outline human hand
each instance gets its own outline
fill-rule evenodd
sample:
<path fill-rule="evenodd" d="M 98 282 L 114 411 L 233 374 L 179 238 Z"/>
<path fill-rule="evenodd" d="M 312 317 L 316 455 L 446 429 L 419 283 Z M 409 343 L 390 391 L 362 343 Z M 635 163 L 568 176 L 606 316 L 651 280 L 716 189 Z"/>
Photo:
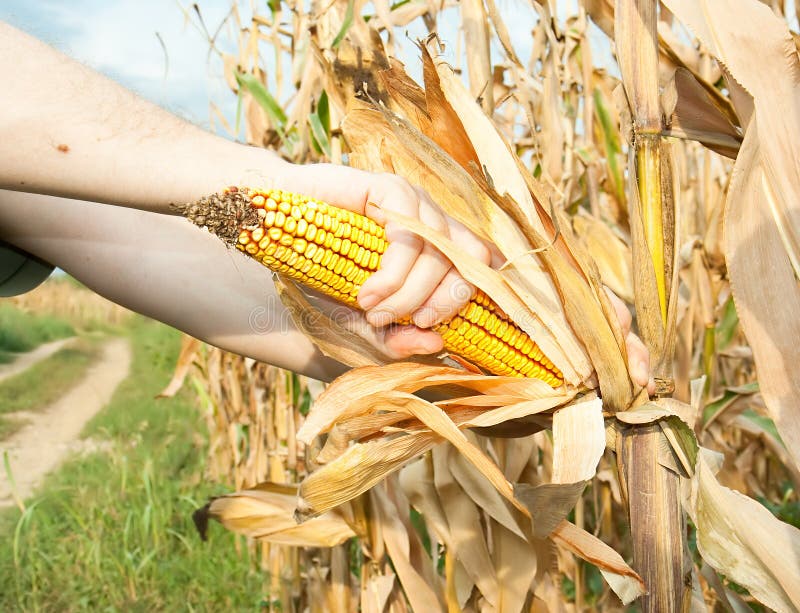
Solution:
<path fill-rule="evenodd" d="M 650 373 L 650 356 L 647 348 L 639 337 L 632 332 L 632 316 L 626 304 L 612 291 L 608 287 L 604 287 L 619 320 L 623 335 L 625 339 L 628 358 L 629 372 L 634 382 L 642 387 L 646 387 L 651 396 L 655 391 L 655 382 Z"/>
<path fill-rule="evenodd" d="M 376 174 L 349 167 L 326 164 L 288 165 L 280 179 L 280 188 L 305 194 L 368 216 L 384 227 L 389 245 L 381 260 L 381 268 L 369 277 L 360 290 L 357 299 L 371 328 L 364 326 L 366 338 L 389 357 L 399 359 L 413 355 L 439 352 L 443 346 L 441 336 L 428 328 L 440 321 L 450 318 L 466 305 L 474 293 L 474 287 L 465 281 L 445 256 L 433 246 L 393 222 L 387 222 L 384 211 L 388 210 L 417 219 L 458 243 L 488 266 L 491 259 L 489 248 L 461 224 L 443 214 L 425 191 L 392 174 Z M 410 317 L 414 325 L 397 325 L 393 323 L 405 317 Z"/>

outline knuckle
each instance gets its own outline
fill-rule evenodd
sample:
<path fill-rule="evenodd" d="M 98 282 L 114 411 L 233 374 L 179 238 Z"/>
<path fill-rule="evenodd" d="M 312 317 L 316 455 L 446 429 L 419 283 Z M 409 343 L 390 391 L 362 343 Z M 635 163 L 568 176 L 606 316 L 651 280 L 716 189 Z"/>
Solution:
<path fill-rule="evenodd" d="M 388 296 L 396 293 L 403 287 L 404 279 L 394 275 L 387 275 L 383 278 L 379 279 L 377 285 L 379 286 L 375 288 L 381 295 Z"/>
<path fill-rule="evenodd" d="M 385 172 L 378 175 L 379 180 L 386 190 L 400 191 L 405 195 L 416 197 L 416 192 L 411 184 L 404 178 L 394 174 Z"/>
<path fill-rule="evenodd" d="M 474 252 L 475 257 L 480 260 L 483 264 L 488 265 L 491 263 L 492 254 L 490 248 L 484 242 L 480 240 L 476 240 L 476 244 Z"/>
<path fill-rule="evenodd" d="M 459 276 L 451 285 L 449 289 L 449 295 L 453 304 L 458 306 L 459 308 L 467 304 L 474 294 L 476 288 Z"/>

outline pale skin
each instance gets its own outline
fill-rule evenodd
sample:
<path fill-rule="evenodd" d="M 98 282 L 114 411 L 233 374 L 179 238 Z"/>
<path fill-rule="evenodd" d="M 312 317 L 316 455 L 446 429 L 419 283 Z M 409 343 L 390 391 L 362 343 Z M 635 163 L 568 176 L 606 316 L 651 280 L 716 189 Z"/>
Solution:
<path fill-rule="evenodd" d="M 368 215 L 383 223 L 382 209 L 417 218 L 451 238 L 487 264 L 492 264 L 491 249 L 460 224 L 444 215 L 426 193 L 399 177 L 326 164 L 299 166 L 284 161 L 273 152 L 230 142 L 185 122 L 29 36 L 0 22 L 0 78 L 5 90 L 0 106 L 0 189 L 0 216 L 0 238 L 64 269 L 101 294 L 225 349 L 329 381 L 344 370 L 344 366 L 322 356 L 309 340 L 288 323 L 270 331 L 253 325 L 254 309 L 273 322 L 289 321 L 264 267 L 228 251 L 216 238 L 173 216 L 172 204 L 189 202 L 232 185 L 271 187 L 302 193 Z M 439 352 L 443 340 L 428 327 L 458 311 L 469 298 L 472 289 L 440 251 L 418 237 L 390 223 L 385 226 L 389 243 L 380 271 L 368 279 L 357 296 L 365 317 L 356 320 L 357 331 L 392 359 Z M 630 314 L 622 301 L 613 297 L 626 338 L 632 375 L 641 386 L 648 383 L 649 364 L 647 351 L 630 329 Z M 408 314 L 416 325 L 399 327 L 386 324 Z"/>

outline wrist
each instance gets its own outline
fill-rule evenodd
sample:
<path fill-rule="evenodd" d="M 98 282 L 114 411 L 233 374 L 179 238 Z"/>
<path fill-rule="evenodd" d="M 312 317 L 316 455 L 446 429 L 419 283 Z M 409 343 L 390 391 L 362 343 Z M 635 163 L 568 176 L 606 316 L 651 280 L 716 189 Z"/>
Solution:
<path fill-rule="evenodd" d="M 218 191 L 230 186 L 242 186 L 272 189 L 281 187 L 281 179 L 292 165 L 282 159 L 273 151 L 232 142 L 219 137 L 209 135 L 210 140 L 203 148 L 202 152 L 195 152 L 187 161 L 188 167 L 186 176 L 190 178 L 186 188 L 186 202 L 191 201 Z M 200 164 L 192 164 L 195 160 L 200 160 Z"/>
<path fill-rule="evenodd" d="M 238 186 L 255 187 L 265 189 L 281 189 L 282 180 L 290 171 L 293 165 L 279 157 L 274 151 L 227 141 L 222 144 L 209 159 L 211 164 L 210 175 L 216 183 L 215 191 L 230 186 Z"/>

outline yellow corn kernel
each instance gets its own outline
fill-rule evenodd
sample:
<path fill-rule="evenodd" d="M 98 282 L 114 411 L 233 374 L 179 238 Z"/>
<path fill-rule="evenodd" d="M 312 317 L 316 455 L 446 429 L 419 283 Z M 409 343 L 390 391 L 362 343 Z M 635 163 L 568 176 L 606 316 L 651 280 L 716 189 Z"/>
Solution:
<path fill-rule="evenodd" d="M 256 243 L 260 242 L 264 235 L 264 228 L 262 227 L 257 227 L 251 232 L 251 236 L 252 240 Z"/>
<path fill-rule="evenodd" d="M 272 191 L 249 191 L 251 205 L 258 210 L 257 227 L 241 230 L 236 239 L 236 248 L 255 258 L 271 269 L 287 275 L 338 300 L 357 306 L 356 297 L 362 285 L 374 271 L 379 269 L 382 255 L 388 246 L 384 230 L 372 220 L 349 210 L 343 209 L 293 193 Z M 442 336 L 446 350 L 460 355 L 487 370 L 500 375 L 537 377 L 555 387 L 563 384 L 563 375 L 532 339 L 523 331 L 480 289 L 456 317 L 432 326 Z"/>

